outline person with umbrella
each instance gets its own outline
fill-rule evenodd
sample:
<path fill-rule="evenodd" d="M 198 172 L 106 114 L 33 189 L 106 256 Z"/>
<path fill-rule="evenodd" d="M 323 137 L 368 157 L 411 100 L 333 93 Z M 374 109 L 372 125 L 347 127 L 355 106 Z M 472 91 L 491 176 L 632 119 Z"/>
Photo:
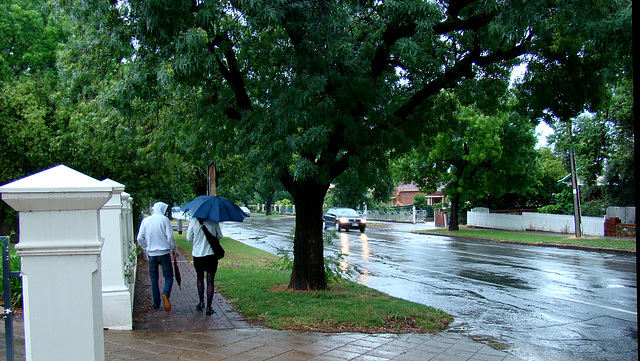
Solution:
<path fill-rule="evenodd" d="M 186 204 L 181 208 L 184 212 L 190 214 L 193 218 L 189 223 L 186 236 L 187 241 L 193 242 L 192 253 L 196 277 L 199 301 L 195 308 L 199 310 L 204 309 L 204 274 L 207 273 L 207 294 L 206 315 L 215 313 L 211 306 L 213 300 L 215 275 L 217 271 L 219 259 L 224 256 L 224 252 L 219 245 L 219 241 L 223 236 L 219 223 L 225 221 L 243 221 L 246 216 L 236 204 L 223 197 L 213 196 L 200 196 Z M 215 239 L 211 240 L 218 251 L 215 251 L 207 237 Z"/>
<path fill-rule="evenodd" d="M 207 273 L 207 293 L 206 314 L 210 315 L 216 312 L 211 307 L 213 301 L 215 276 L 218 266 L 218 259 L 215 255 L 213 250 L 206 237 L 202 227 L 206 227 L 212 235 L 219 239 L 223 237 L 219 223 L 211 220 L 199 218 L 191 219 L 188 227 L 186 237 L 187 241 L 193 242 L 192 253 L 193 261 L 196 272 L 196 278 L 199 302 L 196 306 L 197 310 L 204 310 L 204 274 Z"/>
<path fill-rule="evenodd" d="M 171 258 L 176 259 L 178 255 L 176 245 L 173 236 L 173 228 L 168 218 L 164 215 L 168 207 L 167 203 L 157 202 L 153 206 L 153 214 L 143 219 L 141 223 L 137 238 L 138 243 L 143 250 L 145 259 L 149 261 L 149 266 L 154 308 L 159 309 L 162 298 L 165 311 L 171 311 L 171 306 L 169 300 L 173 283 L 173 272 Z M 160 295 L 159 287 L 158 283 L 159 279 L 159 267 L 161 267 L 165 281 L 162 295 Z"/>

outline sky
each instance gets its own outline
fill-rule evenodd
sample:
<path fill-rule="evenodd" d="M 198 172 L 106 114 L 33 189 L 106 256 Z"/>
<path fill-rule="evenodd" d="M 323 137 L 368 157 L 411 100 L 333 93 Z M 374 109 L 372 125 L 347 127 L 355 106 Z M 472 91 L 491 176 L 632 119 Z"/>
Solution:
<path fill-rule="evenodd" d="M 536 148 L 540 148 L 548 146 L 547 137 L 553 133 L 553 129 L 544 122 L 541 121 L 539 125 L 535 129 L 538 140 Z M 514 68 L 511 75 L 511 86 L 517 80 L 521 79 L 526 71 L 527 64 L 525 63 Z"/>
<path fill-rule="evenodd" d="M 553 133 L 553 129 L 544 122 L 540 122 L 540 123 L 536 128 L 536 133 L 538 140 L 538 144 L 537 142 L 536 148 L 542 148 L 548 146 L 547 137 L 548 136 Z"/>

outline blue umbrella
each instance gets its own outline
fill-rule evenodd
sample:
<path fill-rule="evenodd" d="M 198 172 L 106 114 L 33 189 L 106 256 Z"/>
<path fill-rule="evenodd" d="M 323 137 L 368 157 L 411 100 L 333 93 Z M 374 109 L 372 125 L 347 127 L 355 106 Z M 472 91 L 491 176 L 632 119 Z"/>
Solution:
<path fill-rule="evenodd" d="M 212 220 L 217 222 L 232 221 L 242 222 L 246 216 L 239 206 L 224 197 L 216 196 L 209 196 L 203 195 L 197 197 L 180 208 L 183 212 L 188 214 L 193 217 Z"/>

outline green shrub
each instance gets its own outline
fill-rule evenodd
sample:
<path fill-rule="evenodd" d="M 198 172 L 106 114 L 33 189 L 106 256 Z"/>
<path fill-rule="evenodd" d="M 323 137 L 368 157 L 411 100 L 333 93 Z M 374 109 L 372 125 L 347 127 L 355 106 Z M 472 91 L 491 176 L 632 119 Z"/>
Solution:
<path fill-rule="evenodd" d="M 583 216 L 587 216 L 600 217 L 604 216 L 606 213 L 607 204 L 605 200 L 594 200 L 592 201 L 586 202 L 581 205 L 581 212 Z"/>
<path fill-rule="evenodd" d="M 539 213 L 552 214 L 564 214 L 564 211 L 561 205 L 553 204 L 554 205 L 549 205 L 537 208 Z"/>
<path fill-rule="evenodd" d="M 427 208 L 427 199 L 425 195 L 421 193 L 417 193 L 419 194 L 416 194 L 413 201 L 413 205 L 418 209 L 425 209 L 426 206 Z"/>
<path fill-rule="evenodd" d="M 570 215 L 574 213 L 573 208 L 573 198 L 572 189 L 569 187 L 564 187 L 562 191 L 554 195 L 555 200 L 555 204 L 545 206 L 538 208 L 538 212 L 542 213 L 557 214 L 563 214 Z"/>

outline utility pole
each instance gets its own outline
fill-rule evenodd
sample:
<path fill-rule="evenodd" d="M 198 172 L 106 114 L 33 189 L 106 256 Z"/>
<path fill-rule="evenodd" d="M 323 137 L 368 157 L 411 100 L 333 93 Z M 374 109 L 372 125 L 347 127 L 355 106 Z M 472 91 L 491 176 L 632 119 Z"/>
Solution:
<path fill-rule="evenodd" d="M 211 163 L 207 165 L 207 195 L 210 195 L 217 196 L 216 181 L 216 169 L 215 164 Z"/>
<path fill-rule="evenodd" d="M 575 158 L 575 151 L 571 150 L 570 153 L 570 161 L 571 173 L 572 185 L 573 197 L 574 213 L 575 233 L 575 237 L 579 239 L 582 235 L 581 228 L 581 221 L 580 198 L 580 194 L 579 189 L 578 178 L 576 173 Z"/>
<path fill-rule="evenodd" d="M 569 120 L 568 125 L 569 135 L 571 140 L 569 153 L 571 173 L 574 213 L 575 235 L 576 239 L 582 237 L 581 226 L 580 194 L 579 189 L 578 179 L 576 171 L 575 156 L 573 134 L 572 122 L 573 121 Z"/>

